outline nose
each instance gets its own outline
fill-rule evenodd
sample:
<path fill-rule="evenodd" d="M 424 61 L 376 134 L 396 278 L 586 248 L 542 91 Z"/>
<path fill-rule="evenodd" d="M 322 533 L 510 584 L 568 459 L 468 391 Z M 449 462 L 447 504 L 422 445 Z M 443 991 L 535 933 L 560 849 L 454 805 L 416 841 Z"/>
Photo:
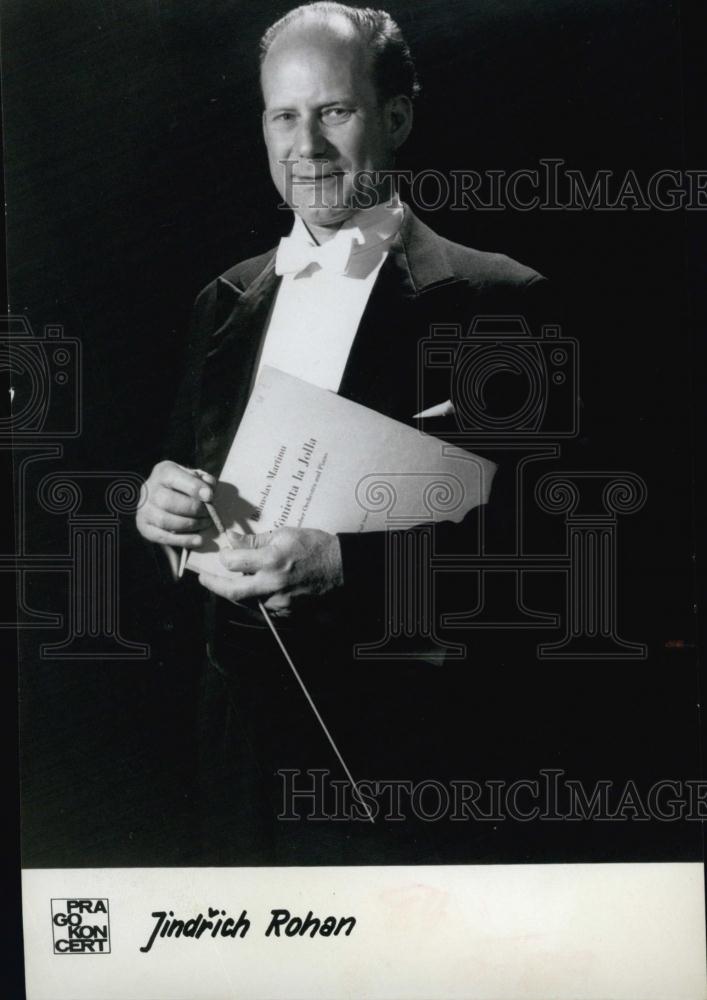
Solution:
<path fill-rule="evenodd" d="M 322 132 L 320 123 L 315 116 L 307 117 L 303 116 L 300 121 L 296 141 L 297 154 L 304 159 L 311 159 L 323 156 L 326 151 L 326 139 Z"/>

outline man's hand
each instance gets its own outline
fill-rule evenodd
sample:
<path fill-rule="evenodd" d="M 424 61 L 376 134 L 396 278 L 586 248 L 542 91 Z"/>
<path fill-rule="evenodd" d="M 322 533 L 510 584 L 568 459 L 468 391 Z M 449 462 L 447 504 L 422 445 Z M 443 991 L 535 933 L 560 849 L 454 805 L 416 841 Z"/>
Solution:
<path fill-rule="evenodd" d="M 202 544 L 201 534 L 211 523 L 203 503 L 212 499 L 216 479 L 204 472 L 204 480 L 195 473 L 171 461 L 162 461 L 154 467 L 144 487 L 145 495 L 136 515 L 136 524 L 139 531 L 149 541 L 188 549 L 197 548 Z"/>
<path fill-rule="evenodd" d="M 234 550 L 223 549 L 220 553 L 221 562 L 235 574 L 232 580 L 206 573 L 199 574 L 199 581 L 211 591 L 235 603 L 261 600 L 267 609 L 281 616 L 290 616 L 295 605 L 307 599 L 323 595 L 343 585 L 343 577 L 340 547 L 337 536 L 320 530 L 304 528 L 282 528 L 271 532 L 246 536 L 228 532 Z"/>

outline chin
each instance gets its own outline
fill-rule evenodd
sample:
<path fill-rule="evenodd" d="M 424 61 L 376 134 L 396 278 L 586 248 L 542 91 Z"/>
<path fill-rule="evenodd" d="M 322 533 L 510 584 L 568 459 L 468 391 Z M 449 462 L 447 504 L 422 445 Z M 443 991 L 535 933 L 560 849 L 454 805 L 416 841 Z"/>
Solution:
<path fill-rule="evenodd" d="M 295 206 L 294 209 L 305 223 L 320 227 L 325 227 L 339 225 L 348 219 L 355 213 L 356 209 L 348 206 L 344 206 L 333 208 L 317 208 L 299 207 Z"/>

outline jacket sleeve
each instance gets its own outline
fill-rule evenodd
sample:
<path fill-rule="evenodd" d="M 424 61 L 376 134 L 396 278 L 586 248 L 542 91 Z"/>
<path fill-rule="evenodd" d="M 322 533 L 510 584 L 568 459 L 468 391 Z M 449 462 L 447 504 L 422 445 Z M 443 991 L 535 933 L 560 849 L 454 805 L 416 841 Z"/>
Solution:
<path fill-rule="evenodd" d="M 206 342 L 211 335 L 216 301 L 215 284 L 211 282 L 198 296 L 193 308 L 183 364 L 183 372 L 169 417 L 161 457 L 188 467 L 195 466 L 196 444 L 194 415 L 197 406 L 201 360 Z M 157 578 L 170 586 L 176 581 L 180 550 L 163 545 L 145 543 L 146 550 L 150 555 Z"/>
<path fill-rule="evenodd" d="M 167 433 L 165 438 L 164 457 L 183 465 L 190 466 L 195 465 L 196 447 L 196 415 L 199 399 L 201 372 L 207 343 L 214 330 L 217 304 L 217 282 L 212 282 L 203 289 L 196 299 L 192 312 L 183 368 L 183 373 L 171 412 Z"/>

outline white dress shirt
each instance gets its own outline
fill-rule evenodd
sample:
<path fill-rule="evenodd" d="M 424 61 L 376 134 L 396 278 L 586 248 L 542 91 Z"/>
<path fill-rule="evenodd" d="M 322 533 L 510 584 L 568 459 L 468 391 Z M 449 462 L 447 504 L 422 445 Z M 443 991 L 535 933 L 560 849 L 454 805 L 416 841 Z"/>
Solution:
<path fill-rule="evenodd" d="M 322 388 L 338 391 L 354 338 L 377 276 L 402 221 L 403 207 L 396 199 L 367 209 L 361 210 L 344 223 L 331 240 L 318 247 L 303 221 L 297 216 L 290 236 L 281 240 L 276 259 L 276 272 L 282 275 L 282 281 L 272 308 L 258 366 L 270 365 Z"/>

